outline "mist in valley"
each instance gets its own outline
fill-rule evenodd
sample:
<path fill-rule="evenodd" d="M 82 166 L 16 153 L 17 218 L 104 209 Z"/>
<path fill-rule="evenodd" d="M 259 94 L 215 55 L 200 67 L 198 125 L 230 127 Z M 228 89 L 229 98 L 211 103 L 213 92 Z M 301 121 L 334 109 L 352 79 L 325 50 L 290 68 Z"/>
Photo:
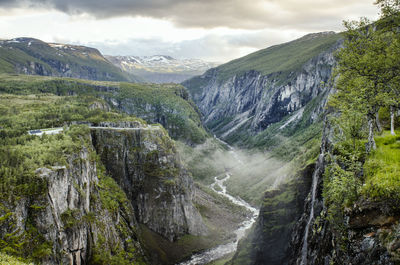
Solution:
<path fill-rule="evenodd" d="M 231 177 L 227 182 L 228 193 L 239 197 L 255 206 L 259 206 L 263 195 L 264 191 L 278 187 L 278 185 L 290 176 L 291 171 L 290 163 L 282 161 L 274 157 L 270 153 L 254 150 L 232 149 L 227 145 L 215 139 L 210 138 L 204 143 L 193 148 L 188 147 L 181 143 L 178 143 L 178 148 L 182 159 L 193 176 L 194 180 L 205 185 L 209 185 L 214 182 L 214 177 L 223 178 L 226 173 L 230 173 Z"/>

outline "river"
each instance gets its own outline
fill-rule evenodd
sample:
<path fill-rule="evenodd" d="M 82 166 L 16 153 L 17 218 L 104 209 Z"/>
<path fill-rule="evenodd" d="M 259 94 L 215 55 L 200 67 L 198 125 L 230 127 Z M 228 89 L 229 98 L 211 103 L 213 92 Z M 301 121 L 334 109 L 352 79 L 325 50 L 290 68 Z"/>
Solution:
<path fill-rule="evenodd" d="M 240 224 L 238 229 L 234 231 L 236 238 L 232 241 L 228 243 L 224 244 L 218 246 L 200 253 L 194 255 L 187 261 L 181 263 L 178 265 L 200 265 L 207 264 L 211 262 L 219 259 L 227 255 L 236 251 L 238 244 L 239 240 L 243 238 L 247 230 L 253 225 L 257 218 L 259 213 L 259 210 L 253 207 L 243 200 L 239 198 L 233 196 L 227 193 L 227 188 L 225 183 L 231 176 L 229 172 L 226 172 L 224 178 L 215 177 L 213 182 L 210 186 L 212 190 L 221 195 L 229 199 L 233 203 L 240 206 L 244 207 L 250 211 L 251 215 L 244 221 Z M 243 162 L 241 161 L 233 148 L 224 142 L 223 143 L 230 148 L 229 152 L 233 155 L 240 165 L 243 165 Z"/>

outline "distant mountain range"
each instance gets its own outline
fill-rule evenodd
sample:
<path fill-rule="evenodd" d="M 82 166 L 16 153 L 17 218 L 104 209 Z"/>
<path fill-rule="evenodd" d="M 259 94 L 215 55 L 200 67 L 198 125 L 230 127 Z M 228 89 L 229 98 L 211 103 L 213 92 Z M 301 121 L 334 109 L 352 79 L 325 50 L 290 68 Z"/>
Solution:
<path fill-rule="evenodd" d="M 123 71 L 109 62 L 97 49 L 81 46 L 65 44 L 47 43 L 37 39 L 29 38 L 17 38 L 9 40 L 0 40 L 0 73 L 22 74 L 50 76 L 79 78 L 92 80 L 113 81 L 123 81 L 138 82 L 140 79 L 129 73 Z"/>
<path fill-rule="evenodd" d="M 110 81 L 145 82 L 154 83 L 180 83 L 194 76 L 202 74 L 209 69 L 217 66 L 219 64 L 204 61 L 197 59 L 177 59 L 164 55 L 158 55 L 141 57 L 137 56 L 103 56 L 97 49 L 83 46 L 55 43 L 47 43 L 37 39 L 31 38 L 16 38 L 8 40 L 0 40 L 0 73 L 38 75 L 49 76 L 78 78 L 91 80 Z"/>
<path fill-rule="evenodd" d="M 155 83 L 179 83 L 194 76 L 203 74 L 205 71 L 218 65 L 218 63 L 208 62 L 198 59 L 176 59 L 170 56 L 162 55 L 156 55 L 152 56 L 145 56 L 141 57 L 137 56 L 104 56 L 116 66 L 127 72 L 131 73 L 144 79 L 145 81 Z"/>

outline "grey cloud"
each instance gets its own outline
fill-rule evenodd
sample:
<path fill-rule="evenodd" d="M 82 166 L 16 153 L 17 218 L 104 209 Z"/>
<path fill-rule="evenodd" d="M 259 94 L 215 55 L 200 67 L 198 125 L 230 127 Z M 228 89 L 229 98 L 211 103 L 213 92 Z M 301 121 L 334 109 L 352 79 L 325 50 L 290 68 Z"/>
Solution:
<path fill-rule="evenodd" d="M 285 42 L 287 38 L 276 32 L 271 32 L 267 30 L 266 30 L 244 34 L 229 36 L 224 37 L 230 45 L 238 47 L 244 47 L 260 49 L 272 45 Z"/>
<path fill-rule="evenodd" d="M 168 55 L 177 58 L 199 58 L 210 61 L 219 62 L 224 62 L 242 56 L 242 48 L 249 48 L 256 50 L 268 47 L 275 44 L 281 43 L 288 38 L 275 32 L 262 31 L 236 35 L 208 35 L 202 38 L 177 42 L 166 42 L 156 38 L 150 39 L 133 39 L 122 42 L 115 40 L 110 40 L 101 42 L 77 43 L 98 48 L 103 54 L 112 55 L 131 55 L 146 56 L 158 54 Z"/>
<path fill-rule="evenodd" d="M 112 43 L 114 41 L 97 43 L 87 43 L 86 45 L 98 48 L 103 54 L 116 55 L 131 55 L 146 56 L 158 54 L 168 55 L 177 58 L 200 58 L 211 61 L 224 61 L 232 58 L 232 54 L 239 54 L 240 47 L 233 45 L 229 45 L 223 37 L 212 36 L 208 36 L 203 38 L 194 40 L 178 42 L 179 43 L 165 42 L 159 39 L 135 39 L 127 41 L 123 43 Z"/>
<path fill-rule="evenodd" d="M 208 28 L 222 26 L 233 28 L 260 29 L 270 27 L 305 29 L 312 29 L 332 24 L 332 20 L 337 24 L 351 14 L 359 16 L 370 15 L 377 10 L 372 6 L 373 0 L 368 3 L 364 0 L 301 0 L 254 0 L 250 2 L 241 0 L 115 0 L 0 0 L 0 7 L 6 7 L 47 6 L 69 14 L 75 14 L 88 13 L 99 19 L 120 16 L 143 16 L 171 20 L 176 26 L 187 27 L 199 27 Z"/>

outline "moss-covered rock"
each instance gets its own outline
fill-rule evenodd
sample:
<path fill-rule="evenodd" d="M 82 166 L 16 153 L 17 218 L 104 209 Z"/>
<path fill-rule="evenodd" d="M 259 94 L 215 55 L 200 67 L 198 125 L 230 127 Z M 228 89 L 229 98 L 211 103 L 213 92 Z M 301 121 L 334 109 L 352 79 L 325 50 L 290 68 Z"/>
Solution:
<path fill-rule="evenodd" d="M 193 190 L 193 183 L 190 176 L 182 165 L 176 151 L 175 145 L 166 132 L 162 127 L 149 127 L 145 128 L 96 128 L 92 129 L 92 136 L 94 145 L 106 169 L 107 174 L 113 177 L 118 184 L 125 192 L 129 201 L 136 210 L 135 214 L 138 221 L 169 240 L 173 241 L 186 234 L 199 235 L 204 235 L 207 231 L 197 210 L 192 204 Z"/>
<path fill-rule="evenodd" d="M 287 182 L 282 184 L 276 189 L 267 191 L 264 195 L 263 202 L 258 220 L 248 236 L 239 243 L 238 250 L 233 258 L 228 264 L 235 264 L 239 265 L 250 264 L 268 264 L 275 265 L 286 264 L 290 256 L 290 244 L 292 231 L 297 220 L 302 214 L 304 202 L 308 190 L 311 184 L 310 175 L 312 175 L 313 165 L 309 165 L 294 178 Z"/>
<path fill-rule="evenodd" d="M 96 256 L 96 248 L 101 248 L 104 255 L 116 255 L 120 253 L 127 253 L 124 257 L 125 263 L 118 264 L 135 264 L 143 259 L 141 251 L 134 228 L 137 224 L 135 220 L 132 207 L 122 207 L 123 199 L 116 200 L 120 204 L 116 212 L 110 211 L 102 201 L 102 184 L 105 180 L 105 176 L 99 178 L 97 167 L 98 163 L 91 158 L 94 151 L 87 141 L 88 147 L 82 147 L 80 151 L 66 156 L 66 166 L 41 167 L 36 172 L 36 177 L 46 182 L 46 190 L 44 195 L 35 198 L 20 194 L 20 199 L 16 201 L 1 201 L 1 212 L 5 214 L 0 222 L 0 231 L 2 238 L 0 245 L 2 251 L 24 256 L 28 259 L 32 259 L 43 264 L 86 264 Z M 112 264 L 105 261 L 101 263 L 97 262 L 93 264 Z M 115 197 L 117 191 L 113 191 L 110 196 Z M 105 244 L 99 241 L 99 237 L 104 239 Z M 134 248 L 129 247 L 129 240 Z"/>

